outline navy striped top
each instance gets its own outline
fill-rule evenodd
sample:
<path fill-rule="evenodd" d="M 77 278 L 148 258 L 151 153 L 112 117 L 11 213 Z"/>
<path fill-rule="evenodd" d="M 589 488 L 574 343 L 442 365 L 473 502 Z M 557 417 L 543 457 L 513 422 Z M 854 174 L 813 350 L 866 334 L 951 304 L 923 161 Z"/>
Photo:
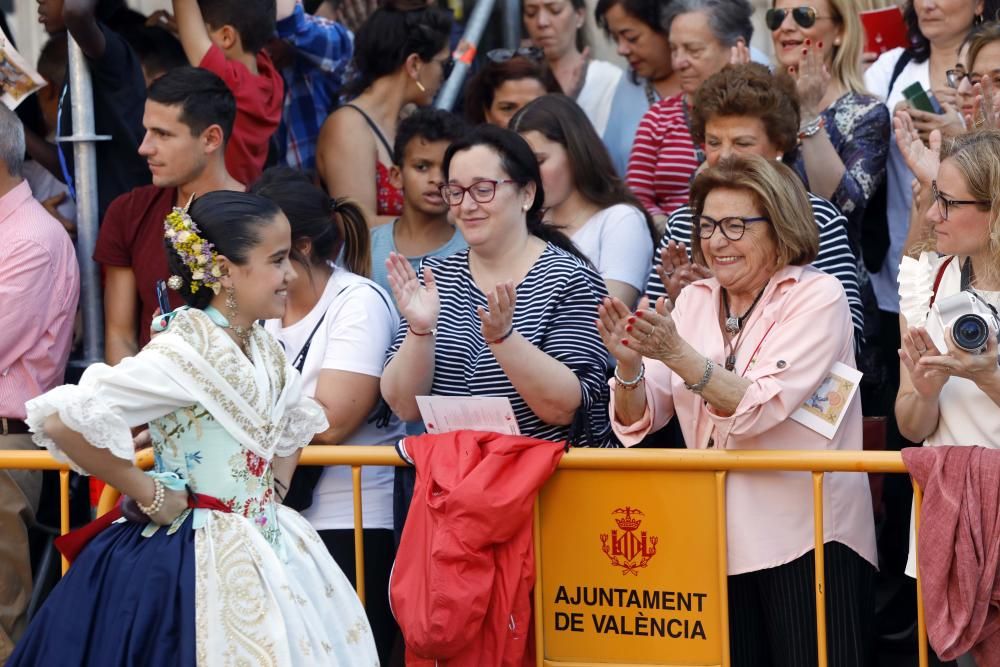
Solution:
<path fill-rule="evenodd" d="M 819 229 L 819 252 L 812 266 L 837 278 L 843 285 L 852 315 L 856 345 L 862 340 L 864 312 L 860 294 L 858 275 L 858 262 L 848 242 L 846 219 L 832 203 L 809 192 L 814 217 Z M 668 218 L 667 229 L 654 256 L 654 262 L 647 284 L 646 292 L 652 302 L 661 296 L 667 295 L 656 269 L 661 265 L 660 252 L 671 239 L 679 243 L 685 243 L 689 249 L 692 243 L 692 210 L 689 205 L 678 209 Z"/>
<path fill-rule="evenodd" d="M 517 288 L 513 325 L 517 332 L 545 353 L 566 365 L 575 373 L 581 383 L 582 401 L 576 421 L 582 430 L 576 445 L 606 446 L 609 439 L 608 386 L 606 378 L 607 352 L 595 326 L 597 304 L 607 293 L 601 276 L 577 257 L 549 243 Z M 537 417 L 518 393 L 495 358 L 482 335 L 477 305 L 488 309 L 486 296 L 474 282 L 469 266 L 469 253 L 467 249 L 446 257 L 427 257 L 421 264 L 433 270 L 440 301 L 440 311 L 435 342 L 435 367 L 431 394 L 441 396 L 496 396 L 509 398 L 522 435 L 555 441 L 565 440 L 570 436 L 571 426 L 547 424 Z M 388 354 L 389 361 L 394 357 L 406 335 L 408 325 L 404 317 Z M 418 274 L 423 284 L 422 270 Z"/>

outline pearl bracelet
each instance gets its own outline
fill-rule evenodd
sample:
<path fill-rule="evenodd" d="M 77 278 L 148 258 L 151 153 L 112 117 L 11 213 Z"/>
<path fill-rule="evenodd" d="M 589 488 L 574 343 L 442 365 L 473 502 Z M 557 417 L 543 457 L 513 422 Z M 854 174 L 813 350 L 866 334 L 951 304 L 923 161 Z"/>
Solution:
<path fill-rule="evenodd" d="M 622 379 L 618 372 L 619 370 L 617 366 L 615 367 L 614 376 L 616 382 L 616 386 L 620 386 L 624 390 L 629 391 L 633 390 L 643 381 L 645 373 L 645 368 L 644 363 L 641 363 L 639 372 L 635 379 L 629 381 Z"/>
<path fill-rule="evenodd" d="M 145 506 L 136 499 L 136 505 L 142 513 L 149 517 L 159 512 L 163 506 L 165 498 L 165 486 L 154 478 L 154 495 L 152 503 L 149 506 Z"/>

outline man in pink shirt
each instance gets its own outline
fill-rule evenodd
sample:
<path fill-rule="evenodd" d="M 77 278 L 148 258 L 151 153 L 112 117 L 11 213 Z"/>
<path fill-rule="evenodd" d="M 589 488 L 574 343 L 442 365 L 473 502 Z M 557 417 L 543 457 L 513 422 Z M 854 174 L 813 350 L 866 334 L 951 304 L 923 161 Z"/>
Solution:
<path fill-rule="evenodd" d="M 0 378 L 0 450 L 34 449 L 26 424 L 24 403 L 61 383 L 72 341 L 79 291 L 79 270 L 71 241 L 62 226 L 35 199 L 21 172 L 25 147 L 24 129 L 16 115 L 0 103 L 0 268 Z M 14 642 L 25 626 L 24 614 L 30 597 L 32 584 L 27 532 L 37 506 L 42 477 L 40 472 L 0 470 L 0 665 L 12 653 Z"/>

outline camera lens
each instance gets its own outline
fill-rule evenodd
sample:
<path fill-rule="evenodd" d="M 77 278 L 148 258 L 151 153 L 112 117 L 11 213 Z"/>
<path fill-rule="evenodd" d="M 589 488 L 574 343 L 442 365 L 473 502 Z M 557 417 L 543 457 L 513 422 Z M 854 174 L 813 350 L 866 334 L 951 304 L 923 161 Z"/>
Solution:
<path fill-rule="evenodd" d="M 956 345 L 964 351 L 977 352 L 985 347 L 989 333 L 989 328 L 984 318 L 975 314 L 966 314 L 957 318 L 952 328 L 952 337 Z"/>

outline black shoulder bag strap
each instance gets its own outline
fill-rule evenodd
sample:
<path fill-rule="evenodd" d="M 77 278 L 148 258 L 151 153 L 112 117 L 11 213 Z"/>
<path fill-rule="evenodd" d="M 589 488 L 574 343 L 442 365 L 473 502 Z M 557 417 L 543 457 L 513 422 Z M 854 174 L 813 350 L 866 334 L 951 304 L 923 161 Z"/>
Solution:
<path fill-rule="evenodd" d="M 350 103 L 343 105 L 353 109 L 359 113 L 364 119 L 378 139 L 382 144 L 386 150 L 391 159 L 393 155 L 393 150 L 387 139 L 378 126 L 370 116 L 358 106 Z"/>
<path fill-rule="evenodd" d="M 301 512 L 312 506 L 314 491 L 320 480 L 324 466 L 297 466 L 290 482 L 288 490 L 283 501 L 284 505 Z M 301 374 L 310 349 L 313 338 L 325 319 L 325 311 L 315 326 L 293 362 L 292 366 Z M 389 409 L 380 395 L 376 417 L 381 417 L 383 411 Z M 387 418 L 375 420 L 375 416 L 369 420 L 369 424 L 374 421 L 377 426 L 383 426 L 388 423 L 388 417 L 392 417 L 390 410 Z M 330 305 L 347 290 L 354 285 L 352 284 L 341 289 L 334 298 Z M 379 290 L 374 289 L 388 308 L 389 304 Z"/>

